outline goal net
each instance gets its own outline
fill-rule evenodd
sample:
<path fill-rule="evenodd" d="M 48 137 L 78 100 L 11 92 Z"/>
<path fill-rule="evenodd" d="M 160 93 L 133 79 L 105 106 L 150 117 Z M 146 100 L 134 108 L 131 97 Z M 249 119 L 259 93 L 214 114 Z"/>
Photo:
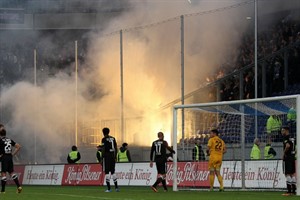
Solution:
<path fill-rule="evenodd" d="M 225 189 L 267 189 L 276 190 L 286 188 L 285 177 L 283 173 L 283 165 L 282 161 L 283 149 L 281 130 L 282 125 L 290 126 L 290 134 L 299 142 L 296 136 L 300 134 L 296 127 L 299 127 L 299 114 L 300 106 L 298 106 L 300 99 L 299 95 L 288 96 L 224 102 L 181 105 L 175 105 L 173 108 L 173 130 L 172 139 L 173 147 L 177 154 L 178 159 L 174 159 L 172 164 L 173 190 L 176 191 L 182 189 L 209 189 L 209 182 L 208 157 L 206 154 L 207 145 L 210 130 L 214 128 L 218 129 L 219 135 L 224 141 L 228 150 L 224 155 L 221 170 Z M 259 159 L 250 159 L 250 153 L 255 139 L 260 141 L 260 155 Z M 200 147 L 196 154 L 200 155 L 199 151 L 203 150 L 205 157 L 203 160 L 197 159 L 193 155 L 193 150 L 196 144 Z M 275 150 L 276 155 L 267 156 L 264 151 L 267 143 Z M 214 186 L 219 187 L 218 179 L 215 179 Z M 299 172 L 297 176 L 298 181 L 297 185 L 300 189 L 299 180 Z"/>

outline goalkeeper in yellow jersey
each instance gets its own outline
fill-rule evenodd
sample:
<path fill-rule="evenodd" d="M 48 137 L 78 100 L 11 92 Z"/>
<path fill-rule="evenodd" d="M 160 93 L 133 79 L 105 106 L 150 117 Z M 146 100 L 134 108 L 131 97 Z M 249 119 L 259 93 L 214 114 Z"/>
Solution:
<path fill-rule="evenodd" d="M 218 135 L 219 133 L 217 129 L 212 129 L 210 132 L 210 139 L 208 140 L 207 151 L 207 155 L 209 155 L 209 161 L 208 165 L 210 173 L 209 178 L 210 186 L 210 190 L 213 191 L 214 180 L 216 175 L 220 185 L 220 191 L 224 191 L 223 184 L 223 179 L 220 173 L 220 167 L 221 169 L 223 155 L 226 151 L 226 146 L 224 142 Z"/>

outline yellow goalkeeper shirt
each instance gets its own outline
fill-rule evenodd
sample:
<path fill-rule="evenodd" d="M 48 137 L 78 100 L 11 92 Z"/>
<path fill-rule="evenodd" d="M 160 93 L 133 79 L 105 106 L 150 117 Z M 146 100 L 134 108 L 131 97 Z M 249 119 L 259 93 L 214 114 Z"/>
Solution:
<path fill-rule="evenodd" d="M 223 140 L 217 136 L 213 136 L 215 137 L 210 138 L 208 142 L 208 147 L 210 151 L 210 158 L 215 157 L 221 157 L 222 160 L 223 154 L 225 151 L 225 144 Z"/>

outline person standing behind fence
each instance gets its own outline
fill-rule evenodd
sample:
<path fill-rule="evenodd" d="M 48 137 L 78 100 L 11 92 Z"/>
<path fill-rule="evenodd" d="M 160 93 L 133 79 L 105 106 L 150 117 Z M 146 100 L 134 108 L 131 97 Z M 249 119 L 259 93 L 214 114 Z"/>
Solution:
<path fill-rule="evenodd" d="M 295 122 L 296 121 L 297 113 L 296 115 L 296 111 L 293 107 L 291 108 L 290 108 L 287 114 L 287 121 L 290 122 Z"/>
<path fill-rule="evenodd" d="M 102 147 L 103 145 L 102 151 L 104 166 L 105 178 L 107 186 L 107 190 L 104 192 L 111 192 L 110 179 L 111 175 L 115 186 L 115 191 L 118 192 L 119 192 L 117 177 L 115 173 L 115 169 L 117 150 L 117 146 L 116 139 L 113 137 L 109 135 L 110 131 L 110 129 L 105 127 L 102 130 L 104 136 L 102 139 Z"/>
<path fill-rule="evenodd" d="M 296 151 L 295 146 L 296 148 L 295 140 L 289 133 L 289 128 L 288 126 L 284 126 L 281 131 L 283 138 L 283 171 L 285 175 L 286 178 L 287 192 L 282 195 L 286 196 L 295 195 L 296 193 L 296 170 L 295 157 Z"/>
<path fill-rule="evenodd" d="M 117 162 L 131 162 L 131 157 L 130 153 L 128 149 L 128 145 L 127 143 L 123 143 L 118 152 L 117 157 Z"/>
<path fill-rule="evenodd" d="M 250 159 L 252 160 L 256 160 L 261 159 L 261 155 L 260 144 L 260 140 L 257 138 L 255 138 L 253 144 L 254 142 L 252 149 L 251 148 Z"/>
<path fill-rule="evenodd" d="M 290 131 L 289 129 L 290 134 L 294 137 L 296 134 L 296 123 L 297 115 L 296 111 L 293 107 L 291 108 L 290 108 L 287 114 L 287 124 L 289 125 Z"/>
<path fill-rule="evenodd" d="M 280 132 L 282 124 L 282 122 L 278 115 L 272 115 L 268 118 L 266 126 L 267 130 L 267 137 L 268 139 L 272 139 L 275 142 L 279 142 L 280 140 L 278 139 L 282 137 L 279 136 L 281 135 Z"/>

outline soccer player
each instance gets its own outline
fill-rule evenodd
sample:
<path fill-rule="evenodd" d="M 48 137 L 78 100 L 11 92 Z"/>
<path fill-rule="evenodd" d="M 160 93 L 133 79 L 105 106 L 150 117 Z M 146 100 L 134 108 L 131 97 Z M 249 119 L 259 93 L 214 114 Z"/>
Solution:
<path fill-rule="evenodd" d="M 1 166 L 1 176 L 2 176 L 1 180 L 1 184 L 2 188 L 1 189 L 1 193 L 5 193 L 5 189 L 7 178 L 6 176 L 8 172 L 10 176 L 14 181 L 17 187 L 17 193 L 21 193 L 22 189 L 22 188 L 19 182 L 17 174 L 14 173 L 14 170 L 13 157 L 19 151 L 21 147 L 19 144 L 12 140 L 6 137 L 6 131 L 3 126 L 0 131 L 0 156 L 2 165 Z M 14 150 L 11 148 L 14 147 Z"/>
<path fill-rule="evenodd" d="M 208 165 L 210 173 L 209 177 L 210 187 L 210 191 L 213 191 L 214 182 L 215 176 L 216 175 L 220 185 L 220 191 L 224 191 L 223 184 L 223 179 L 220 173 L 220 167 L 221 169 L 223 155 L 226 151 L 226 146 L 224 142 L 218 135 L 219 133 L 217 129 L 212 129 L 210 132 L 210 139 L 208 140 L 207 151 L 207 155 L 210 155 L 209 161 Z"/>
<path fill-rule="evenodd" d="M 295 153 L 296 152 L 295 147 L 295 139 L 290 136 L 289 131 L 289 127 L 287 126 L 283 126 L 281 130 L 281 131 L 283 138 L 283 164 L 284 162 L 283 168 L 284 166 L 283 171 L 285 175 L 286 178 L 287 192 L 282 195 L 287 196 L 288 196 L 296 194 L 296 178 Z"/>
<path fill-rule="evenodd" d="M 167 148 L 171 153 L 175 154 L 175 151 L 168 145 L 167 141 L 164 140 L 164 135 L 162 132 L 158 132 L 157 137 L 158 135 L 158 140 L 155 140 L 152 144 L 150 155 L 150 165 L 151 169 L 153 166 L 153 162 L 154 160 L 156 164 L 157 172 L 158 176 L 156 181 L 151 187 L 154 192 L 158 192 L 157 188 L 158 184 L 162 183 L 165 192 L 167 191 L 166 180 L 165 181 L 166 175 L 167 153 L 166 152 Z"/>
<path fill-rule="evenodd" d="M 102 140 L 102 153 L 104 165 L 105 178 L 107 186 L 107 190 L 104 192 L 111 192 L 110 180 L 110 176 L 112 176 L 112 177 L 115 187 L 116 192 L 119 192 L 118 184 L 117 182 L 117 178 L 115 174 L 115 167 L 117 150 L 117 146 L 116 139 L 108 134 L 110 133 L 110 128 L 103 128 L 103 130 L 102 131 L 104 136 Z"/>

